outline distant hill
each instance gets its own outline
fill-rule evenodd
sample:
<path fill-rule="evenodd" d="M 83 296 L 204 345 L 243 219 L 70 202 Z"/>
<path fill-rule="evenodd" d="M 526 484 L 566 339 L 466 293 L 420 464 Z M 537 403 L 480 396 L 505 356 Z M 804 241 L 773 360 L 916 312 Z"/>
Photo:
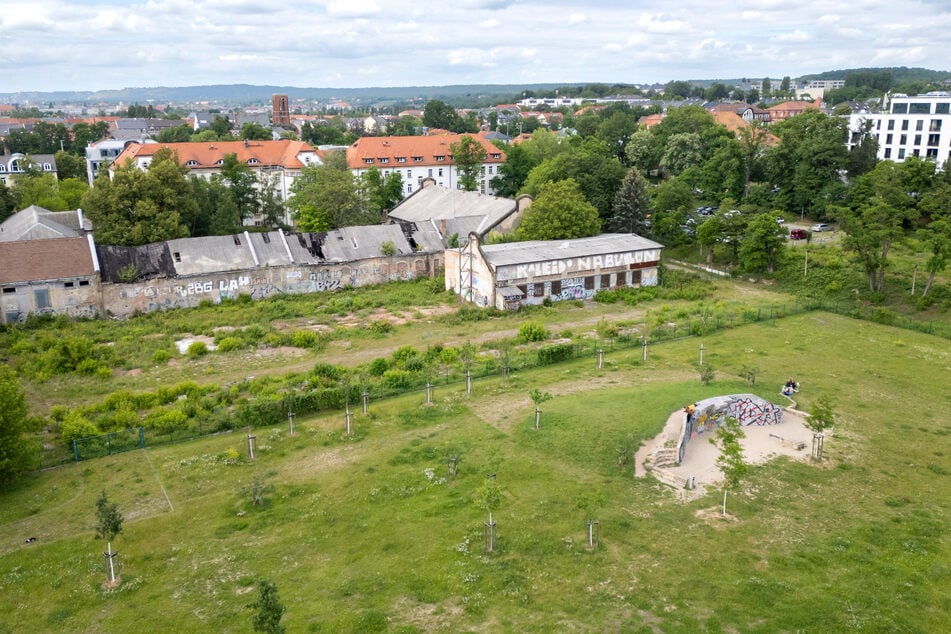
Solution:
<path fill-rule="evenodd" d="M 946 79 L 951 78 L 951 71 L 942 71 L 916 67 L 911 68 L 903 67 L 876 67 L 845 69 L 821 72 L 817 74 L 804 75 L 799 79 L 808 80 L 837 79 L 843 79 L 851 73 L 876 73 L 884 71 L 892 72 L 893 83 L 898 84 L 910 82 L 939 82 Z"/>
<path fill-rule="evenodd" d="M 287 94 L 290 98 L 320 101 L 340 100 L 364 104 L 380 101 L 424 101 L 443 98 L 454 100 L 461 98 L 477 99 L 493 95 L 510 97 L 526 90 L 547 90 L 557 88 L 566 84 L 553 83 L 525 85 L 469 85 L 347 88 L 306 88 L 289 86 L 232 84 L 178 87 L 135 87 L 116 90 L 0 93 L 0 102 L 43 104 L 50 103 L 114 104 L 121 103 L 186 103 L 209 102 L 231 104 L 256 103 L 268 101 L 273 94 Z"/>

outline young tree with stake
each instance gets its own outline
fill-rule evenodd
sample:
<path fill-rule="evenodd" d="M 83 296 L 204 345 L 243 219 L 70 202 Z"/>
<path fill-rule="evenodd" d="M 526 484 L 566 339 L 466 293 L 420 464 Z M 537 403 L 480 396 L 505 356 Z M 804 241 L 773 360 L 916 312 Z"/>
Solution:
<path fill-rule="evenodd" d="M 722 425 L 718 428 L 715 437 L 709 441 L 720 449 L 720 455 L 715 462 L 723 474 L 725 479 L 723 493 L 722 515 L 726 517 L 726 502 L 728 490 L 737 490 L 749 467 L 744 460 L 742 448 L 740 441 L 745 435 L 737 419 L 728 416 Z"/>
<path fill-rule="evenodd" d="M 107 540 L 107 555 L 109 563 L 109 584 L 115 584 L 116 580 L 111 542 L 122 530 L 123 517 L 118 510 L 117 504 L 109 502 L 106 492 L 103 490 L 96 503 L 97 526 L 96 531 L 96 539 L 102 538 Z"/>

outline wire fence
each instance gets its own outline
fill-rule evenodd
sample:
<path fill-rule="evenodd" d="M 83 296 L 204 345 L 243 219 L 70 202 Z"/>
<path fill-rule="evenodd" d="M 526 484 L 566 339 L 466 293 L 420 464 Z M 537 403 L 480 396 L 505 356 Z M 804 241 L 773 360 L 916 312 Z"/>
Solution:
<path fill-rule="evenodd" d="M 746 309 L 651 325 L 609 338 L 558 341 L 534 347 L 522 346 L 516 348 L 504 347 L 490 356 L 473 361 L 466 369 L 458 365 L 449 365 L 439 372 L 404 372 L 387 382 L 382 380 L 361 385 L 348 384 L 333 388 L 305 389 L 289 389 L 277 397 L 254 399 L 229 408 L 221 408 L 210 417 L 190 420 L 186 427 L 171 429 L 141 427 L 78 439 L 73 442 L 71 456 L 60 450 L 47 452 L 43 461 L 44 468 L 123 452 L 148 446 L 160 446 L 234 429 L 250 429 L 287 424 L 292 417 L 308 416 L 335 411 L 360 411 L 371 403 L 414 394 L 428 399 L 436 386 L 464 387 L 468 384 L 503 377 L 507 374 L 584 358 L 601 359 L 603 354 L 640 348 L 646 356 L 648 347 L 689 337 L 701 336 L 757 322 L 770 321 L 814 311 L 824 311 L 926 333 L 951 338 L 951 328 L 936 329 L 934 322 L 917 322 L 869 307 L 808 300 L 801 302 Z"/>

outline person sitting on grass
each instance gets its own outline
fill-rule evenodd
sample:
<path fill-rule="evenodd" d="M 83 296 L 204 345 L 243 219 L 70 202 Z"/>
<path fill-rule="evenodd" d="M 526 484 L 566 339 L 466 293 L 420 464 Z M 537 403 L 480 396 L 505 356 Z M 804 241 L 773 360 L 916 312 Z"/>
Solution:
<path fill-rule="evenodd" d="M 791 377 L 785 384 L 782 391 L 783 395 L 790 397 L 793 393 L 798 392 L 798 384 Z"/>

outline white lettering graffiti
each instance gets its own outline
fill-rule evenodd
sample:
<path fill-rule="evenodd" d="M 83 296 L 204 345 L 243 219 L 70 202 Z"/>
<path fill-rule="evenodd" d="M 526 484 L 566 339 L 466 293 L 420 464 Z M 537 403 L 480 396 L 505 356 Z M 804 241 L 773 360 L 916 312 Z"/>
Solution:
<path fill-rule="evenodd" d="M 237 290 L 241 287 L 247 287 L 250 283 L 250 278 L 243 276 L 235 279 L 223 280 L 219 280 L 217 285 L 212 281 L 203 281 L 191 282 L 184 286 L 174 286 L 174 292 L 183 297 L 195 295 L 213 293 L 216 289 L 220 292 L 228 292 Z"/>

